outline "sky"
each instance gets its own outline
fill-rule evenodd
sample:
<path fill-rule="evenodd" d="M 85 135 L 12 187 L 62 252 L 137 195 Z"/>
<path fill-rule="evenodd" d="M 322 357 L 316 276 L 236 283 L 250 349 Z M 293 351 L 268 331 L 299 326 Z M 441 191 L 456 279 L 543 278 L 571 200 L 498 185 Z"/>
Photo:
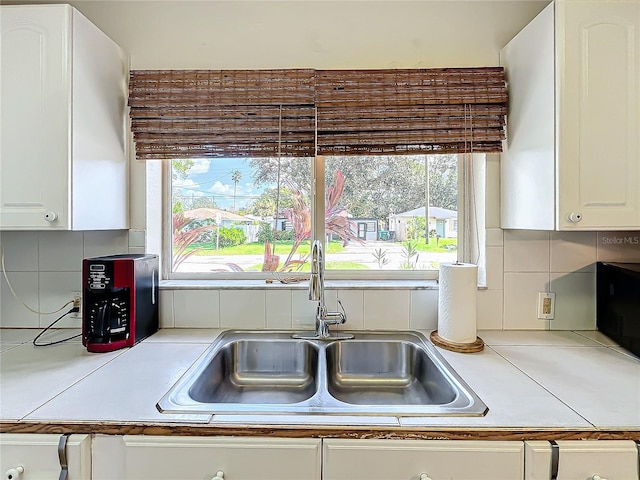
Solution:
<path fill-rule="evenodd" d="M 239 170 L 242 176 L 237 185 L 236 196 L 236 209 L 240 210 L 263 193 L 265 187 L 257 188 L 253 183 L 253 172 L 250 166 L 250 160 L 236 159 L 203 159 L 195 160 L 194 166 L 188 171 L 188 177 L 184 180 L 177 180 L 173 182 L 174 189 L 180 195 L 197 197 L 206 196 L 213 196 L 218 208 L 229 210 L 233 210 L 233 202 L 234 184 L 232 180 L 232 171 Z"/>

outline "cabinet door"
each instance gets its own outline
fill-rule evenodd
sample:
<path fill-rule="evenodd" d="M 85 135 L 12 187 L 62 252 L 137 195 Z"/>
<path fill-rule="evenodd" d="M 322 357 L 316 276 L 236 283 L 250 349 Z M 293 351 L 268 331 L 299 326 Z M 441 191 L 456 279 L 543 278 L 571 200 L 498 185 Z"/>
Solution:
<path fill-rule="evenodd" d="M 559 449 L 557 480 L 591 480 L 599 477 L 603 480 L 638 480 L 638 450 L 634 441 L 614 441 L 604 440 L 602 441 L 557 441 Z M 549 442 L 526 442 L 525 469 L 525 480 L 549 480 L 552 475 L 552 450 Z"/>
<path fill-rule="evenodd" d="M 517 480 L 523 478 L 523 469 L 524 455 L 522 442 L 496 441 L 429 441 L 407 440 L 335 440 L 329 439 L 324 441 L 323 454 L 323 480 Z"/>
<path fill-rule="evenodd" d="M 69 161 L 70 139 L 69 131 L 70 113 L 69 42 L 68 38 L 70 11 L 68 6 L 3 6 L 1 16 L 1 61 L 0 145 L 0 228 L 65 229 L 68 223 Z"/>
<path fill-rule="evenodd" d="M 16 476 L 16 480 L 30 480 L 53 479 L 59 478 L 61 467 L 58 454 L 59 435 L 39 434 L 0 434 L 0 474 L 7 479 L 11 469 L 23 468 L 23 473 Z M 91 480 L 91 438 L 87 435 L 73 435 L 68 438 L 66 450 L 68 469 L 68 478 L 75 480 Z"/>
<path fill-rule="evenodd" d="M 557 229 L 639 229 L 640 224 L 640 3 L 636 0 L 595 1 L 586 0 L 578 2 L 556 2 L 557 81 L 557 136 L 559 201 L 557 207 Z"/>
<path fill-rule="evenodd" d="M 219 471 L 225 480 L 319 480 L 321 469 L 321 440 L 303 439 L 200 437 L 130 436 L 118 437 L 105 437 L 97 436 L 94 440 L 94 463 L 93 480 L 177 480 L 212 480 Z"/>

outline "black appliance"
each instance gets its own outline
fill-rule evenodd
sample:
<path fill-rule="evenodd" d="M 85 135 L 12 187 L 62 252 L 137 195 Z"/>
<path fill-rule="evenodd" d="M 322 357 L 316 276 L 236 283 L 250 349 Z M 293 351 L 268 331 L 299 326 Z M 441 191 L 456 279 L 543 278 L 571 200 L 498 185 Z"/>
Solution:
<path fill-rule="evenodd" d="M 82 342 L 90 352 L 106 352 L 134 345 L 158 330 L 158 281 L 159 261 L 157 255 L 134 254 L 124 254 L 87 258 L 83 260 Z"/>
<path fill-rule="evenodd" d="M 597 329 L 602 332 L 620 345 L 640 357 L 640 263 L 618 263 L 598 262 L 596 267 L 597 285 Z"/>

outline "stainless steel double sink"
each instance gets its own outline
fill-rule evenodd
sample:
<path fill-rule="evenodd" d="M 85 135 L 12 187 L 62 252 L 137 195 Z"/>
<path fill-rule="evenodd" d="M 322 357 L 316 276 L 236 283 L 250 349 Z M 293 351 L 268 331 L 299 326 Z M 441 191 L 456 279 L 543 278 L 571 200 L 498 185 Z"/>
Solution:
<path fill-rule="evenodd" d="M 244 414 L 322 414 L 347 415 L 438 416 L 482 416 L 488 411 L 487 407 L 449 365 L 426 338 L 418 332 L 351 332 L 355 338 L 346 340 L 292 339 L 292 332 L 256 331 L 226 331 L 219 336 L 195 364 L 186 372 L 157 405 L 160 412 L 171 413 Z"/>

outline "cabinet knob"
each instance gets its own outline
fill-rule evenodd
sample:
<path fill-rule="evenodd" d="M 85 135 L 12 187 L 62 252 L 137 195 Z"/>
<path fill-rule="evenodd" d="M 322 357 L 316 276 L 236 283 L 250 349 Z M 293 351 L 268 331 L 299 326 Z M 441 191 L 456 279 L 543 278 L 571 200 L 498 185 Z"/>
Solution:
<path fill-rule="evenodd" d="M 596 474 L 592 476 L 589 480 L 605 480 L 607 479 L 603 478 L 600 476 Z"/>
<path fill-rule="evenodd" d="M 573 223 L 577 223 L 581 221 L 582 220 L 582 216 L 581 213 L 575 212 L 573 212 L 568 215 L 568 220 Z"/>
<path fill-rule="evenodd" d="M 419 479 L 420 480 L 433 480 L 425 473 L 421 473 Z"/>
<path fill-rule="evenodd" d="M 222 471 L 217 471 L 215 475 L 211 480 L 224 480 L 224 472 Z"/>
<path fill-rule="evenodd" d="M 5 479 L 8 480 L 15 480 L 19 478 L 24 472 L 24 467 L 22 466 L 17 466 L 17 467 L 10 469 L 5 472 Z"/>
<path fill-rule="evenodd" d="M 58 217 L 57 213 L 53 212 L 54 211 L 50 211 L 45 213 L 44 217 L 47 222 L 54 222 Z"/>

